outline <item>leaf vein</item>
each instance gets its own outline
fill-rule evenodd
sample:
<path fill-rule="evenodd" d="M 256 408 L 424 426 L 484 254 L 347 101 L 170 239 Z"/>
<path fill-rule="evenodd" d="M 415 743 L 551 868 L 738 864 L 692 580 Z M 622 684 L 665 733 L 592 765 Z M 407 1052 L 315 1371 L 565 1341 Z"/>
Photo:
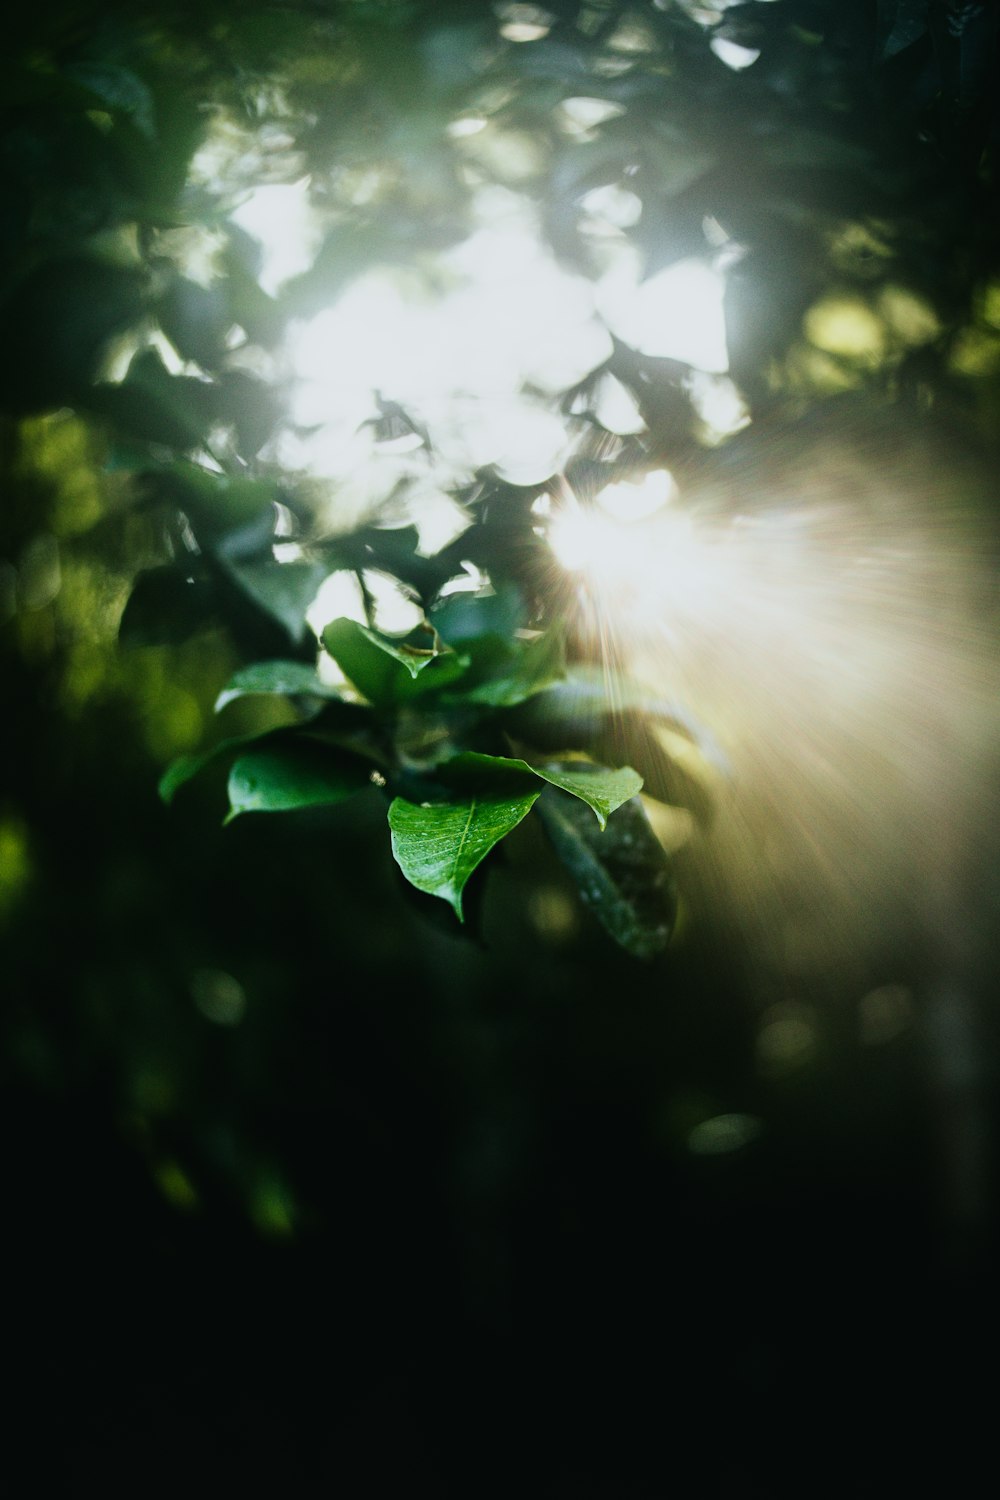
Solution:
<path fill-rule="evenodd" d="M 453 886 L 458 873 L 459 862 L 467 840 L 477 805 L 475 797 L 470 802 L 468 815 L 466 822 L 459 839 L 454 858 L 450 879 Z"/>

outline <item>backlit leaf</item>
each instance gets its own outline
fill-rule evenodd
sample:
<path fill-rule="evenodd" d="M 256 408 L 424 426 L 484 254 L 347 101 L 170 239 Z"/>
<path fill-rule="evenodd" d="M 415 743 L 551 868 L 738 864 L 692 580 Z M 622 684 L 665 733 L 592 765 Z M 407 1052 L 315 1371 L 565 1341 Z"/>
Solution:
<path fill-rule="evenodd" d="M 532 767 L 536 774 L 549 783 L 580 799 L 593 809 L 600 828 L 604 830 L 609 816 L 637 794 L 642 786 L 642 777 L 630 767 L 611 769 L 584 761 L 562 765 L 541 765 Z"/>
<path fill-rule="evenodd" d="M 236 672 L 216 699 L 214 707 L 217 712 L 236 699 L 256 695 L 305 696 L 338 700 L 343 696 L 338 688 L 322 682 L 311 665 L 295 661 L 274 660 L 255 663 Z"/>
<path fill-rule="evenodd" d="M 560 788 L 584 802 L 593 810 L 602 829 L 611 813 L 636 794 L 642 788 L 642 779 L 630 766 L 612 770 L 585 760 L 560 764 L 535 764 L 518 757 L 501 757 L 466 751 L 436 768 L 435 776 L 447 785 L 460 788 L 476 783 L 488 785 L 492 779 L 531 775 Z"/>
<path fill-rule="evenodd" d="M 328 624 L 323 633 L 324 646 L 359 692 L 376 707 L 407 700 L 419 675 L 431 668 L 433 673 L 427 686 L 434 687 L 450 681 L 464 670 L 464 660 L 452 652 L 440 652 L 432 648 L 421 648 L 388 638 L 352 619 L 340 618 Z"/>

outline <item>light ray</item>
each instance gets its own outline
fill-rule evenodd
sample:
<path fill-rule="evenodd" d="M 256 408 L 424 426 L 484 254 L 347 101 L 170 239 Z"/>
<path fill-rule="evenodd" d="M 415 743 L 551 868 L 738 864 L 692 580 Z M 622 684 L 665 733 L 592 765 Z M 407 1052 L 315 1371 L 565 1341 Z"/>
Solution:
<path fill-rule="evenodd" d="M 940 904 L 941 891 L 959 889 L 1000 810 L 995 743 L 1000 667 L 990 568 L 991 543 L 977 514 L 943 506 L 940 475 L 935 508 L 899 489 L 899 476 L 887 473 L 873 511 L 837 476 L 798 454 L 788 459 L 790 477 L 798 469 L 809 486 L 796 496 L 791 478 L 772 504 L 736 516 L 675 498 L 643 518 L 615 519 L 613 503 L 556 508 L 549 534 L 557 562 L 578 580 L 582 631 L 618 664 L 661 696 L 692 705 L 731 767 L 715 826 L 702 838 L 694 876 L 715 916 L 727 912 L 772 975 L 839 976 L 909 925 L 952 921 L 957 903 Z"/>

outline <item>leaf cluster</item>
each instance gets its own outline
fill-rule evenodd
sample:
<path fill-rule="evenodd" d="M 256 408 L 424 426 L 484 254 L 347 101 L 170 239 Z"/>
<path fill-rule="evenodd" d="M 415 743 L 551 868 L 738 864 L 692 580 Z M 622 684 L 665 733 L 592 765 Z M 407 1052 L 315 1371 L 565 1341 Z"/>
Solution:
<path fill-rule="evenodd" d="M 973 104 L 959 122 L 950 89 L 956 59 L 911 22 L 914 6 L 878 7 L 797 0 L 729 5 L 707 17 L 691 4 L 550 3 L 518 34 L 518 7 L 398 0 L 194 7 L 165 0 L 136 7 L 65 5 L 15 31 L 3 65 L 5 195 L 0 223 L 0 406 L 15 419 L 69 407 L 86 417 L 159 544 L 136 578 L 120 624 L 124 645 L 161 647 L 221 626 L 241 665 L 218 703 L 280 699 L 294 722 L 226 739 L 165 773 L 168 798 L 208 759 L 228 758 L 230 815 L 331 805 L 353 796 L 386 797 L 392 851 L 409 883 L 462 911 L 470 878 L 528 814 L 536 814 L 582 895 L 625 949 L 646 956 L 668 941 L 676 898 L 666 856 L 646 821 L 639 791 L 710 814 L 704 785 L 656 726 L 697 741 L 689 713 L 604 674 L 572 626 L 574 601 L 555 585 L 532 507 L 544 486 L 518 486 L 487 470 L 440 480 L 467 518 L 458 542 L 427 550 L 406 504 L 435 473 L 434 435 L 416 414 L 374 392 L 367 429 L 376 452 L 412 440 L 416 457 L 360 519 L 336 486 L 323 489 L 283 459 L 285 439 L 309 437 L 290 417 L 282 355 L 289 326 L 323 309 L 373 266 L 404 270 L 433 283 L 434 254 L 468 235 L 476 191 L 519 191 L 534 205 L 559 261 L 593 280 L 603 263 L 590 205 L 601 191 L 629 194 L 639 209 L 618 233 L 635 248 L 646 276 L 723 245 L 732 253 L 725 310 L 730 373 L 752 420 L 847 389 L 932 402 L 941 393 L 989 413 L 997 343 L 990 293 L 998 259 L 988 54 L 964 37 Z M 569 389 L 534 394 L 565 420 L 574 445 L 567 473 L 580 494 L 655 464 L 694 474 L 714 442 L 699 411 L 695 373 L 680 361 L 647 356 L 614 338 L 612 355 Z M 310 265 L 266 288 L 262 248 L 235 216 L 252 187 L 305 181 L 321 232 Z M 633 398 L 640 430 L 622 436 L 600 421 L 600 394 L 610 379 Z M 418 619 L 402 634 L 382 628 L 371 591 L 388 578 Z M 316 598 L 331 576 L 355 581 L 361 608 L 317 621 Z M 846 306 L 876 331 L 862 348 L 833 327 Z M 757 55 L 746 69 L 726 62 L 726 47 Z M 925 99 L 928 59 L 941 97 Z"/>
<path fill-rule="evenodd" d="M 640 796 L 644 778 L 629 765 L 609 765 L 594 757 L 594 747 L 611 749 L 620 700 L 583 665 L 567 665 L 556 630 L 496 632 L 498 615 L 520 618 L 519 602 L 508 593 L 446 596 L 409 638 L 394 638 L 350 618 L 340 617 L 325 625 L 319 666 L 295 659 L 260 661 L 238 671 L 217 699 L 218 711 L 246 697 L 279 696 L 292 704 L 297 718 L 287 726 L 223 739 L 205 753 L 175 761 L 160 782 L 166 801 L 212 761 L 228 761 L 228 821 L 248 812 L 280 812 L 333 806 L 358 795 L 385 798 L 394 860 L 415 890 L 446 900 L 462 920 L 465 886 L 493 850 L 535 809 L 582 896 L 615 939 L 632 954 L 649 958 L 668 943 L 676 913 L 676 890 L 667 855 L 648 822 Z M 632 708 L 666 718 L 670 713 L 650 697 Z"/>

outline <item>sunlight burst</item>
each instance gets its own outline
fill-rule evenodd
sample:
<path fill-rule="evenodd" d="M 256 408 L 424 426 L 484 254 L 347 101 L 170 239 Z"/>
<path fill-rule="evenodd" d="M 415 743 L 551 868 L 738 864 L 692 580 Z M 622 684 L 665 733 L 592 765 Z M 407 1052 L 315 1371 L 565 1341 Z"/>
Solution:
<path fill-rule="evenodd" d="M 780 493 L 759 494 L 749 473 L 742 482 L 754 504 L 744 512 L 724 510 L 707 497 L 684 493 L 642 515 L 643 487 L 665 484 L 656 472 L 637 485 L 611 487 L 586 508 L 570 497 L 553 509 L 548 535 L 557 565 L 577 583 L 580 630 L 598 645 L 608 666 L 646 684 L 658 698 L 692 705 L 728 772 L 716 788 L 722 810 L 703 848 L 706 900 L 729 907 L 763 966 L 800 973 L 833 972 L 882 939 L 891 922 L 949 919 L 929 907 L 947 890 L 975 828 L 1000 816 L 994 777 L 995 705 L 1000 686 L 985 523 L 951 496 L 952 509 L 942 512 L 949 481 L 939 474 L 933 510 L 887 470 L 869 507 L 834 465 L 790 452 Z"/>

